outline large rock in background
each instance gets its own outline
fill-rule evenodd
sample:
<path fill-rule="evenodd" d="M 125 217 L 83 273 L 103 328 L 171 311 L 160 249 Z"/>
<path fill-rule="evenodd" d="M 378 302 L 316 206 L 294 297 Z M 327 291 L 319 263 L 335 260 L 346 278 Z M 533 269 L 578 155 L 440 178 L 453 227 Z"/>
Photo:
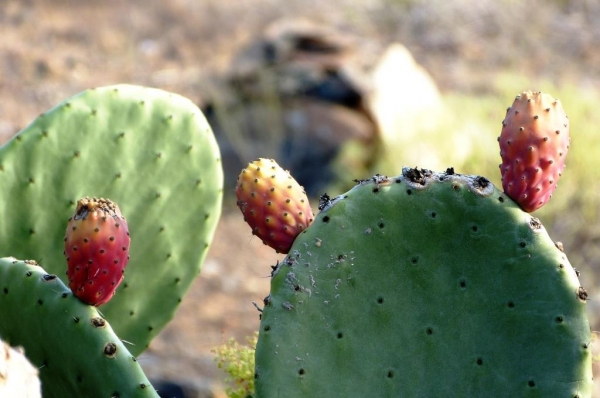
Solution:
<path fill-rule="evenodd" d="M 289 169 L 311 196 L 321 194 L 327 185 L 338 177 L 333 165 L 340 161 L 339 156 L 343 146 L 349 142 L 358 143 L 365 150 L 361 167 L 367 168 L 377 153 L 378 134 L 376 124 L 368 107 L 369 76 L 360 64 L 361 52 L 356 38 L 349 34 L 303 20 L 289 20 L 285 19 L 268 26 L 262 36 L 257 38 L 233 60 L 230 70 L 218 79 L 221 83 L 213 89 L 204 110 L 221 146 L 226 174 L 226 184 L 233 186 L 240 169 L 256 157 L 274 157 L 284 168 Z"/>
<path fill-rule="evenodd" d="M 444 116 L 444 108 L 442 98 L 435 82 L 428 72 L 418 64 L 406 47 L 399 43 L 393 43 L 385 51 L 372 72 L 372 81 L 373 89 L 369 100 L 370 108 L 379 126 L 379 135 L 382 142 L 387 166 L 396 171 L 407 165 L 423 165 L 435 169 L 444 169 L 448 166 L 440 156 L 440 151 L 448 148 L 433 147 L 430 140 L 423 140 L 423 136 L 438 129 Z M 401 149 L 410 147 L 409 151 Z"/>
<path fill-rule="evenodd" d="M 307 21 L 282 19 L 266 27 L 262 36 L 256 38 L 243 50 L 233 58 L 230 69 L 213 81 L 214 86 L 203 108 L 221 146 L 226 176 L 226 186 L 233 186 L 240 169 L 257 157 L 273 157 L 300 182 L 311 196 L 322 194 L 326 188 L 338 183 L 336 189 L 350 188 L 339 181 L 350 183 L 353 178 L 361 178 L 374 172 L 397 173 L 404 165 L 423 165 L 443 169 L 447 167 L 439 157 L 441 148 L 430 148 L 419 138 L 439 126 L 443 109 L 441 97 L 434 81 L 401 44 L 395 43 L 387 48 L 375 38 L 359 38 L 348 32 Z"/>

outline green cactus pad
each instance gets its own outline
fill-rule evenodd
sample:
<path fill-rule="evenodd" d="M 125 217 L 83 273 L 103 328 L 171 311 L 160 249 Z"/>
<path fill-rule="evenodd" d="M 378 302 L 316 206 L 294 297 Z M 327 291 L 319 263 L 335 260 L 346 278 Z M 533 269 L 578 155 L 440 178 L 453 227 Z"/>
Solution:
<path fill-rule="evenodd" d="M 402 176 L 389 179 L 378 175 L 334 199 L 322 198 L 321 212 L 310 227 L 299 235 L 286 259 L 274 270 L 270 293 L 265 302 L 256 354 L 256 385 L 258 397 L 575 397 L 590 397 L 592 386 L 590 329 L 585 310 L 586 294 L 564 253 L 556 247 L 539 221 L 526 213 L 485 178 L 422 170 L 405 169 Z"/>
<path fill-rule="evenodd" d="M 125 271 L 125 278 L 112 300 L 100 309 L 121 339 L 133 343 L 130 349 L 136 356 L 147 347 L 150 341 L 173 316 L 177 307 L 199 271 L 213 236 L 221 210 L 223 176 L 219 150 L 211 130 L 200 110 L 186 98 L 159 90 L 134 86 L 119 85 L 88 90 L 67 100 L 39 117 L 0 149 L 0 255 L 40 260 L 66 283 L 66 262 L 63 255 L 63 241 L 68 217 L 74 213 L 76 200 L 84 196 L 109 198 L 118 204 L 129 225 L 131 240 L 130 261 Z"/>
<path fill-rule="evenodd" d="M 109 323 L 105 321 L 94 307 L 81 303 L 56 275 L 48 274 L 42 267 L 31 261 L 19 261 L 13 258 L 1 258 L 0 263 L 0 311 L 2 318 L 0 333 L 9 344 L 23 346 L 27 357 L 38 369 L 44 397 L 158 397 L 136 360 L 113 331 Z"/>

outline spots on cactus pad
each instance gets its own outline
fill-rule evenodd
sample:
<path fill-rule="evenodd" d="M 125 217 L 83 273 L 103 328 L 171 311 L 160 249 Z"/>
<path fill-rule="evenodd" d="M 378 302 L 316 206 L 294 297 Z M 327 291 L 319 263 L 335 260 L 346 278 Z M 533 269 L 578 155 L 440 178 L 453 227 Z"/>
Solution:
<path fill-rule="evenodd" d="M 91 319 L 91 324 L 96 328 L 102 328 L 106 326 L 106 321 L 103 319 L 99 317 L 95 317 Z"/>
<path fill-rule="evenodd" d="M 588 297 L 588 293 L 587 292 L 584 288 L 580 286 L 577 291 L 577 296 L 580 300 L 584 302 L 586 301 Z"/>
<path fill-rule="evenodd" d="M 529 225 L 532 231 L 535 232 L 540 232 L 543 228 L 543 226 L 539 219 L 532 217 L 529 221 Z"/>
<path fill-rule="evenodd" d="M 406 178 L 411 182 L 416 184 L 425 185 L 426 183 L 426 177 L 431 176 L 431 171 L 424 169 L 420 169 L 416 168 L 409 168 L 403 169 L 402 174 Z"/>
<path fill-rule="evenodd" d="M 117 356 L 117 345 L 114 343 L 106 343 L 104 346 L 104 355 L 108 358 L 113 358 Z"/>

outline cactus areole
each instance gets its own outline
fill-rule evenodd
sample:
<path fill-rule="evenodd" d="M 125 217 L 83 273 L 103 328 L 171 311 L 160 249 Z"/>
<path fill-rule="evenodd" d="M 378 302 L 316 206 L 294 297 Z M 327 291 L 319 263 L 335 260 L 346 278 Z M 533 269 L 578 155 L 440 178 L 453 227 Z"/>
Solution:
<path fill-rule="evenodd" d="M 566 256 L 550 238 L 539 220 L 529 215 L 485 177 L 455 174 L 452 169 L 439 173 L 418 169 L 404 169 L 401 176 L 392 178 L 376 175 L 336 198 L 322 198 L 319 213 L 312 224 L 297 237 L 288 255 L 273 271 L 270 295 L 265 299 L 256 354 L 256 391 L 258 397 L 312 397 L 590 397 L 593 384 L 591 367 L 590 328 L 586 314 L 586 294 Z"/>

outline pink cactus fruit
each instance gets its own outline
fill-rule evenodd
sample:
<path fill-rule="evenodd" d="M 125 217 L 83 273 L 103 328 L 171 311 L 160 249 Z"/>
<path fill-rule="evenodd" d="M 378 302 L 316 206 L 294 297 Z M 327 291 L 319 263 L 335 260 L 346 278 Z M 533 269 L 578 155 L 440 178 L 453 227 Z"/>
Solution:
<path fill-rule="evenodd" d="M 245 221 L 250 225 L 253 234 L 257 236 L 267 245 L 273 248 L 279 253 L 288 253 L 295 239 L 313 221 L 314 216 L 305 191 L 291 175 L 280 167 L 274 160 L 260 158 L 250 163 L 239 175 L 236 186 L 237 204 L 244 216 Z"/>
<path fill-rule="evenodd" d="M 64 251 L 67 261 L 67 275 L 70 287 L 74 295 L 87 304 L 98 306 L 103 304 L 111 299 L 123 278 L 124 269 L 129 259 L 130 238 L 127 224 L 117 205 L 108 199 L 86 198 L 78 200 L 75 213 L 69 220 L 64 242 Z"/>
<path fill-rule="evenodd" d="M 549 199 L 554 191 L 565 167 L 565 159 L 570 145 L 569 126 L 569 121 L 560 102 L 547 93 L 526 91 L 516 97 L 511 107 L 507 109 L 499 141 L 502 162 L 500 166 L 503 188 L 506 194 L 521 206 L 524 211 L 532 212 L 544 205 Z"/>

